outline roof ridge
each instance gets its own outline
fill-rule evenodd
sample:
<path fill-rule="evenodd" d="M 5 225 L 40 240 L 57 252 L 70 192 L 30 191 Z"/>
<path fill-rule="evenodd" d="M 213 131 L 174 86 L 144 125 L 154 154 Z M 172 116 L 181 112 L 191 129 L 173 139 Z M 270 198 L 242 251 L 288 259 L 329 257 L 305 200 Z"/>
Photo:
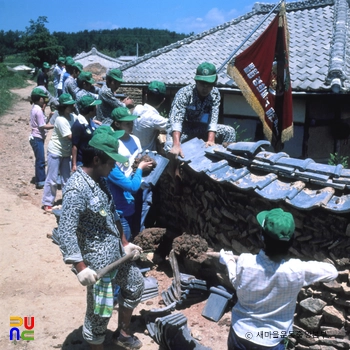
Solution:
<path fill-rule="evenodd" d="M 347 34 L 347 28 L 348 22 L 347 20 L 348 14 L 347 14 L 349 6 L 348 5 L 347 0 L 335 0 L 335 14 L 334 18 L 333 31 L 333 41 L 332 39 L 330 58 L 328 75 L 326 79 L 326 84 L 333 84 L 334 79 L 341 79 L 341 81 L 346 80 L 345 67 L 346 44 Z"/>
<path fill-rule="evenodd" d="M 87 57 L 92 54 L 94 54 L 100 57 L 104 58 L 109 61 L 115 62 L 119 64 L 123 61 L 111 57 L 99 52 L 95 46 L 93 46 L 90 51 L 86 52 L 83 52 L 73 57 L 73 59 L 81 59 Z"/>
<path fill-rule="evenodd" d="M 214 27 L 206 31 L 191 36 L 187 38 L 183 39 L 164 47 L 151 52 L 142 56 L 137 59 L 122 65 L 118 68 L 122 70 L 129 68 L 142 62 L 148 59 L 172 50 L 173 49 L 200 39 L 206 36 L 228 27 L 234 24 L 238 24 L 238 23 L 251 17 L 259 13 L 255 11 L 252 11 L 248 13 Z M 320 0 L 323 1 L 334 1 L 332 0 Z"/>
<path fill-rule="evenodd" d="M 331 5 L 335 5 L 334 4 L 336 0 L 305 0 L 303 1 L 298 1 L 287 3 L 286 4 L 286 10 L 289 11 L 301 10 L 302 9 L 316 7 Z M 253 11 L 255 11 L 255 13 L 265 13 L 271 11 L 272 8 L 277 5 L 273 4 L 262 3 L 256 2 L 253 7 Z M 277 9 L 276 12 L 278 11 Z"/>
<path fill-rule="evenodd" d="M 211 34 L 235 24 L 248 19 L 253 16 L 261 13 L 270 12 L 275 5 L 273 4 L 255 3 L 252 11 L 212 28 L 208 30 L 181 40 L 161 48 L 153 51 L 138 58 L 130 62 L 123 64 L 119 67 L 120 70 L 124 70 L 136 65 L 151 58 L 170 51 L 175 48 L 181 47 L 183 45 L 188 44 L 196 40 L 202 39 L 204 37 Z M 307 0 L 303 1 L 299 1 L 286 4 L 287 11 L 297 10 L 305 8 L 316 7 L 330 5 L 334 5 L 334 0 Z"/>

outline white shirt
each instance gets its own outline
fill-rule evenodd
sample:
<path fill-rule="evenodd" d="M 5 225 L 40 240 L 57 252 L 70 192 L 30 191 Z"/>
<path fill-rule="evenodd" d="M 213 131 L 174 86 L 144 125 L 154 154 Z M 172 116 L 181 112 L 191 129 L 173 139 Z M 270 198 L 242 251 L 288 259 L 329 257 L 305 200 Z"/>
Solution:
<path fill-rule="evenodd" d="M 162 131 L 166 129 L 167 119 L 161 116 L 155 108 L 148 104 L 142 105 L 137 105 L 132 113 L 140 118 L 134 119 L 133 134 L 139 138 L 141 143 L 142 149 L 143 151 L 147 150 L 154 151 L 156 150 L 156 139 L 158 135 L 159 131 Z"/>
<path fill-rule="evenodd" d="M 54 128 L 48 147 L 48 152 L 57 155 L 61 157 L 71 157 L 71 152 L 72 144 L 70 139 L 66 138 L 67 136 L 71 134 L 71 127 L 74 123 L 77 117 L 73 114 L 70 114 L 70 120 L 68 120 L 63 116 L 57 116 L 55 121 Z"/>
<path fill-rule="evenodd" d="M 238 301 L 232 310 L 232 327 L 238 336 L 257 344 L 270 347 L 279 344 L 283 339 L 282 332 L 286 332 L 287 337 L 292 329 L 294 314 L 298 295 L 302 287 L 321 281 L 326 282 L 332 281 L 338 276 L 338 272 L 332 264 L 314 261 L 302 261 L 298 259 L 283 260 L 277 263 L 269 259 L 261 249 L 258 255 L 248 254 L 241 254 L 236 263 L 230 262 L 229 271 L 231 281 L 236 290 Z M 248 332 L 251 338 L 246 338 Z"/>
<path fill-rule="evenodd" d="M 62 90 L 63 88 L 63 76 L 66 71 L 65 67 L 63 67 L 61 72 L 60 79 L 58 83 L 57 88 L 58 89 Z"/>
<path fill-rule="evenodd" d="M 118 164 L 119 168 L 123 171 L 126 176 L 129 177 L 132 173 L 133 169 L 132 168 L 132 163 L 133 165 L 135 159 L 142 151 L 140 140 L 135 136 L 133 135 L 129 135 L 130 137 L 129 141 L 126 142 L 120 139 L 118 140 L 119 142 L 118 153 L 119 154 L 127 158 L 128 158 L 128 162 L 124 163 L 125 164 L 119 163 Z"/>

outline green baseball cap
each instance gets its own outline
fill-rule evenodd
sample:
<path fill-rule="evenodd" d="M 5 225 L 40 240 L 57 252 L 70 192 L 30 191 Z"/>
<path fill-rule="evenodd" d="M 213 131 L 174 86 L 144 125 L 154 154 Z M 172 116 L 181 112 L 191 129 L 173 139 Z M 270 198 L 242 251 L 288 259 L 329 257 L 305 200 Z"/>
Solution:
<path fill-rule="evenodd" d="M 257 220 L 262 227 L 269 236 L 274 239 L 284 241 L 288 241 L 292 238 L 295 228 L 295 224 L 294 219 L 292 213 L 286 212 L 279 208 L 276 208 L 269 211 L 264 211 L 260 212 L 257 216 Z"/>
<path fill-rule="evenodd" d="M 100 105 L 102 102 L 102 100 L 95 99 L 95 98 L 88 94 L 83 96 L 78 100 L 80 101 L 77 101 L 78 107 L 80 109 L 87 108 L 85 107 Z"/>
<path fill-rule="evenodd" d="M 38 96 L 46 98 L 48 98 L 48 94 L 43 89 L 39 88 L 34 88 L 31 93 L 31 96 Z"/>
<path fill-rule="evenodd" d="M 83 65 L 79 62 L 75 62 L 71 65 L 76 68 L 81 72 L 83 71 Z"/>
<path fill-rule="evenodd" d="M 50 69 L 50 67 L 49 63 L 45 62 L 44 62 L 42 67 L 45 69 Z"/>
<path fill-rule="evenodd" d="M 106 132 L 106 130 L 109 131 L 113 131 L 113 136 L 117 138 L 118 139 L 122 137 L 125 133 L 125 130 L 118 130 L 114 131 L 114 129 L 109 125 L 100 125 L 102 126 L 98 126 L 94 132 L 95 133 Z"/>
<path fill-rule="evenodd" d="M 57 59 L 57 63 L 65 63 L 65 58 L 64 57 L 60 57 Z"/>
<path fill-rule="evenodd" d="M 163 82 L 157 81 L 152 81 L 148 86 L 148 90 L 154 92 L 166 95 L 166 86 Z"/>
<path fill-rule="evenodd" d="M 118 107 L 114 109 L 113 110 L 111 114 L 111 119 L 115 120 L 113 121 L 121 122 L 132 121 L 138 118 L 138 116 L 136 115 L 131 114 L 130 110 L 126 107 Z"/>
<path fill-rule="evenodd" d="M 102 125 L 95 130 L 93 136 L 89 142 L 89 145 L 104 152 L 113 159 L 118 162 L 123 163 L 127 162 L 128 160 L 127 158 L 119 154 L 118 153 L 119 144 L 118 139 L 122 136 L 120 132 L 115 131 L 109 126 L 104 126 Z"/>
<path fill-rule="evenodd" d="M 107 76 L 112 78 L 113 79 L 120 82 L 123 82 L 123 74 L 121 70 L 117 69 L 112 69 L 107 72 Z"/>
<path fill-rule="evenodd" d="M 94 79 L 92 78 L 92 74 L 91 72 L 83 71 L 79 74 L 78 78 L 80 81 L 84 81 L 88 83 L 93 84 L 95 83 Z"/>
<path fill-rule="evenodd" d="M 196 71 L 196 75 L 194 79 L 194 80 L 198 81 L 202 81 L 210 83 L 215 83 L 217 76 L 216 68 L 213 64 L 206 62 L 204 62 L 198 66 Z"/>
<path fill-rule="evenodd" d="M 72 57 L 68 56 L 67 58 L 66 56 L 65 64 L 66 66 L 70 66 L 74 65 L 75 62 Z"/>
<path fill-rule="evenodd" d="M 60 95 L 59 100 L 59 104 L 62 105 L 72 105 L 76 103 L 76 102 L 69 93 L 62 93 L 64 94 Z"/>

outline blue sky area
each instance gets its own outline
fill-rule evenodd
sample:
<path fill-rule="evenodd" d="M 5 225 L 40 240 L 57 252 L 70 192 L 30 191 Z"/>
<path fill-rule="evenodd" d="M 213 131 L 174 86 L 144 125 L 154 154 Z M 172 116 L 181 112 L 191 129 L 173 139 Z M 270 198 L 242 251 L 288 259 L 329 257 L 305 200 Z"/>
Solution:
<path fill-rule="evenodd" d="M 126 1 L 110 0 L 90 0 L 66 2 L 60 2 L 49 0 L 37 0 L 33 1 L 25 0 L 0 0 L 0 29 L 5 31 L 14 30 L 24 31 L 29 25 L 30 20 L 36 21 L 39 16 L 46 16 L 48 21 L 46 27 L 52 32 L 56 31 L 75 32 L 86 30 L 129 28 L 139 27 L 153 29 L 165 29 L 179 33 L 199 33 L 236 18 L 251 11 L 255 2 L 250 0 L 221 0 L 216 1 L 210 0 L 130 0 Z M 276 4 L 280 1 L 265 0 L 259 2 L 272 4 Z"/>

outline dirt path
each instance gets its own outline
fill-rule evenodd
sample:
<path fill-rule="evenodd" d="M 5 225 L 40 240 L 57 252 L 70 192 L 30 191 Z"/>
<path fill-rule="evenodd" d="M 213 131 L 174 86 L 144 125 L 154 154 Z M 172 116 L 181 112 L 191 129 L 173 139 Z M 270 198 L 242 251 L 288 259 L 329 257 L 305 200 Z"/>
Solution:
<path fill-rule="evenodd" d="M 58 246 L 45 236 L 57 225 L 54 215 L 46 214 L 41 210 L 41 200 L 42 190 L 37 190 L 31 181 L 34 174 L 34 160 L 33 153 L 28 141 L 30 130 L 29 123 L 30 105 L 27 99 L 33 86 L 13 91 L 20 96 L 18 101 L 10 112 L 0 118 L 0 154 L 1 158 L 0 177 L 0 232 L 1 236 L 0 261 L 0 297 L 1 301 L 0 314 L 0 349 L 5 350 L 15 349 L 38 350 L 58 349 L 71 350 L 86 350 L 90 348 L 80 335 L 85 312 L 85 288 L 81 286 L 68 266 L 64 264 Z M 205 319 L 200 315 L 206 302 L 201 302 L 181 311 L 186 316 L 193 335 L 204 345 L 213 349 L 225 349 L 230 316 L 227 312 L 218 324 Z M 133 324 L 136 334 L 142 341 L 144 345 L 142 349 L 155 350 L 160 348 L 147 334 L 140 311 L 162 307 L 160 296 L 140 304 L 134 313 Z M 10 341 L 10 316 L 35 316 L 34 340 Z M 157 278 L 160 292 L 168 288 L 172 280 L 171 271 L 167 262 L 163 262 L 163 268 L 150 263 L 151 271 L 147 273 Z M 105 350 L 118 349 L 110 344 L 110 337 L 117 324 L 117 309 L 110 322 L 105 346 Z M 57 200 L 62 197 L 59 190 Z M 25 330 L 22 325 L 19 330 Z"/>

